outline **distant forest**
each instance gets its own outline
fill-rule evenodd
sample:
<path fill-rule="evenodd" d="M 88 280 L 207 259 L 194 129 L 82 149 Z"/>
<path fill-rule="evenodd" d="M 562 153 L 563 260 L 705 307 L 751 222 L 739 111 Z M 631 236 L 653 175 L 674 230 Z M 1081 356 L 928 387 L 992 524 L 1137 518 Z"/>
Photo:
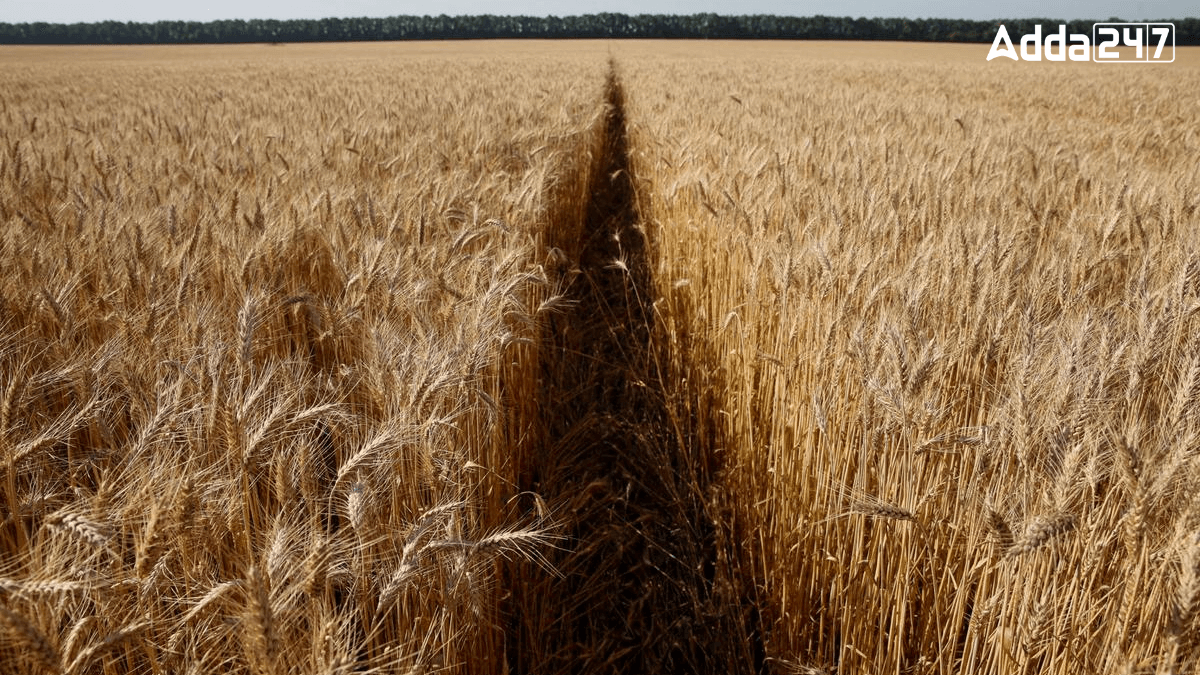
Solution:
<path fill-rule="evenodd" d="M 713 14 L 671 15 L 605 14 L 564 17 L 495 16 L 397 16 L 385 18 L 331 18 L 315 20 L 226 20 L 207 22 L 162 21 L 153 23 L 113 22 L 62 24 L 42 23 L 0 24 L 0 44 L 157 44 L 479 39 L 548 38 L 779 39 L 888 40 L 992 43 L 999 24 L 1004 23 L 1014 41 L 1040 23 L 1045 31 L 1054 32 L 1061 21 L 1052 19 L 1033 19 L 982 21 L 942 19 L 861 18 L 817 16 L 799 17 L 766 15 L 724 16 Z M 1176 19 L 1176 45 L 1200 44 L 1200 18 Z M 1091 21 L 1066 22 L 1068 33 L 1091 34 Z"/>

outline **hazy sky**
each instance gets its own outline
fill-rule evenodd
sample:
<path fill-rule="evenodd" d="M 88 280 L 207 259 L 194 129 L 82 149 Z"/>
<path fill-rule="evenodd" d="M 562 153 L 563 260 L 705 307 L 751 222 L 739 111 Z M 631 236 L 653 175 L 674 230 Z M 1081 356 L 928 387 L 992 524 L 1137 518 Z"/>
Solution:
<path fill-rule="evenodd" d="M 0 22 L 18 23 L 40 21 L 66 23 L 109 20 L 134 21 L 272 18 L 276 19 L 398 15 L 477 14 L 561 16 L 604 12 L 682 14 L 691 13 L 809 15 L 884 17 L 931 17 L 981 19 L 1036 17 L 1070 19 L 1104 19 L 1118 16 L 1126 20 L 1187 17 L 1200 15 L 1200 3 L 1195 0 L 1101 0 L 1094 2 L 1059 0 L 997 0 L 989 3 L 940 0 L 813 0 L 809 1 L 765 0 L 448 0 L 440 3 L 416 0 L 345 0 L 334 2 L 315 0 L 95 0 L 0 0 Z"/>

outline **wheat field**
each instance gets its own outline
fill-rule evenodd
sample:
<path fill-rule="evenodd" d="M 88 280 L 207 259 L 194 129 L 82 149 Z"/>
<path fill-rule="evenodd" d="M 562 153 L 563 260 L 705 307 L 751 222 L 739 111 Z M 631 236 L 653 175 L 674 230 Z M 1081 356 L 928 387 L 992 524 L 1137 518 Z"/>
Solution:
<path fill-rule="evenodd" d="M 1170 69 L 1113 72 L 1105 67 L 991 67 L 969 46 L 830 46 L 829 50 L 744 47 L 707 55 L 641 53 L 628 68 L 635 169 L 647 196 L 644 212 L 657 247 L 657 289 L 670 335 L 686 336 L 692 397 L 711 397 L 735 512 L 734 529 L 768 664 L 781 671 L 992 673 L 1193 672 L 1197 665 L 1198 459 L 1200 387 L 1200 225 L 1198 95 L 1184 83 L 1197 74 L 1194 60 Z"/>
<path fill-rule="evenodd" d="M 0 671 L 20 673 L 1187 673 L 1200 667 L 1200 176 L 1200 53 L 1181 48 L 1176 64 L 1141 67 L 987 63 L 980 45 L 515 41 L 470 43 L 0 48 L 0 620 Z"/>

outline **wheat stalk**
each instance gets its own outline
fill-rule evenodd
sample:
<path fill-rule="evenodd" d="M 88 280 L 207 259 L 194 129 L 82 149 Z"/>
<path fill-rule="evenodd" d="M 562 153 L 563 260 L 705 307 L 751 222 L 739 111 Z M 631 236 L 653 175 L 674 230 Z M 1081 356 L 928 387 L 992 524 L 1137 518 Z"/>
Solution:
<path fill-rule="evenodd" d="M 1021 538 L 1015 541 L 1011 547 L 1007 550 L 1006 557 L 1012 558 L 1036 551 L 1044 546 L 1054 539 L 1074 529 L 1077 521 L 1073 513 L 1060 513 L 1053 516 L 1036 518 L 1029 526 Z"/>
<path fill-rule="evenodd" d="M 49 640 L 43 632 L 36 627 L 24 616 L 0 605 L 0 619 L 8 629 L 10 636 L 23 646 L 23 652 L 48 671 L 54 673 L 61 672 L 59 665 L 60 661 L 58 651 Z"/>

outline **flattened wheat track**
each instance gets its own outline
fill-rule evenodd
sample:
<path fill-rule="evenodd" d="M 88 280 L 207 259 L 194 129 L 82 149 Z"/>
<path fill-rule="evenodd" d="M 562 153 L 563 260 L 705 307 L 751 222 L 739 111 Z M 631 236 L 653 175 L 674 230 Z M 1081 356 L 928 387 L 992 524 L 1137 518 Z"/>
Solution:
<path fill-rule="evenodd" d="M 640 224 L 637 183 L 630 164 L 624 92 L 613 67 L 604 88 L 604 114 L 589 145 L 579 154 L 579 164 L 556 191 L 544 243 L 549 259 L 557 260 L 557 281 L 570 300 L 571 309 L 553 317 L 543 331 L 539 352 L 539 408 L 541 433 L 523 489 L 542 494 L 564 526 L 561 550 L 551 558 L 559 576 L 535 572 L 517 575 L 512 602 L 514 618 L 507 645 L 510 668 L 519 673 L 667 673 L 748 672 L 747 646 L 729 602 L 718 598 L 716 579 L 717 539 L 710 508 L 711 459 L 690 434 L 691 423 L 677 418 L 654 339 L 652 244 Z"/>

